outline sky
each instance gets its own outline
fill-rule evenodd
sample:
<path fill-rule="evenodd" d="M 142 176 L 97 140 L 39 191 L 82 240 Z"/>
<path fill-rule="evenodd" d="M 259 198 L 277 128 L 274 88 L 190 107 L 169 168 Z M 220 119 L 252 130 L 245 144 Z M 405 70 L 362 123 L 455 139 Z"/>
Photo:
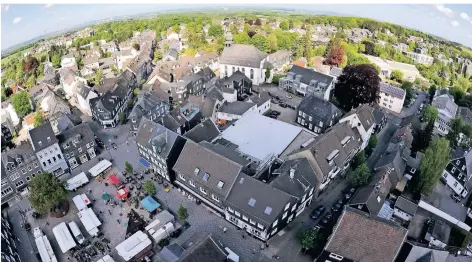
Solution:
<path fill-rule="evenodd" d="M 1 5 L 1 50 L 31 39 L 43 34 L 69 28 L 86 22 L 108 18 L 114 16 L 133 15 L 143 13 L 164 11 L 168 9 L 175 9 L 180 8 L 184 5 L 117 4 L 95 4 L 69 5 L 59 4 L 55 5 L 23 4 Z M 432 34 L 472 47 L 472 5 L 442 5 L 438 4 L 430 5 L 412 5 L 407 4 L 391 5 L 360 4 L 312 5 L 265 5 L 264 8 L 278 8 L 285 7 L 301 9 L 308 11 L 334 12 L 345 15 L 372 18 L 378 20 L 397 24 Z M 184 8 L 200 8 L 204 6 L 186 4 Z"/>

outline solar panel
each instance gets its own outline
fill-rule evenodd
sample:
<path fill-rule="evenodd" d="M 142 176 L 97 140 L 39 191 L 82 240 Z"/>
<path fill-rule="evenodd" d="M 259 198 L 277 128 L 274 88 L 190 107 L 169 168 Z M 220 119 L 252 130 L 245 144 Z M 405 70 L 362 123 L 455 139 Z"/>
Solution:
<path fill-rule="evenodd" d="M 256 200 L 252 198 L 251 198 L 248 203 L 251 207 L 255 207 L 254 206 L 256 202 Z"/>
<path fill-rule="evenodd" d="M 269 206 L 267 206 L 264 212 L 266 215 L 270 215 L 272 211 L 272 208 Z"/>

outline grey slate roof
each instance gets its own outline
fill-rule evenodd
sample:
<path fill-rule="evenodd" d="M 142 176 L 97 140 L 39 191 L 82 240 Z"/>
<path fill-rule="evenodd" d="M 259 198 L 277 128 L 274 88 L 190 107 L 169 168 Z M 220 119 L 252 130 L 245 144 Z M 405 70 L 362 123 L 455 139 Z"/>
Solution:
<path fill-rule="evenodd" d="M 58 140 L 55 135 L 51 125 L 50 122 L 46 122 L 41 125 L 37 127 L 30 130 L 29 129 L 29 133 L 33 147 L 36 152 L 45 148 L 58 142 Z"/>
<path fill-rule="evenodd" d="M 382 121 L 385 116 L 386 116 L 384 112 L 380 109 L 376 107 L 375 107 L 373 112 L 372 112 L 374 119 L 374 120 L 377 125 L 381 124 Z"/>
<path fill-rule="evenodd" d="M 196 126 L 189 131 L 185 133 L 184 137 L 188 138 L 196 143 L 200 143 L 202 141 L 212 142 L 212 140 L 216 138 L 220 133 L 218 129 L 211 119 L 207 119 Z"/>
<path fill-rule="evenodd" d="M 78 85 L 77 86 L 77 92 L 82 98 L 86 99 L 92 88 L 84 84 L 83 82 L 79 81 Z"/>
<path fill-rule="evenodd" d="M 332 67 L 329 73 L 329 75 L 336 77 L 339 77 L 342 73 L 342 69 L 341 69 L 337 67 Z"/>
<path fill-rule="evenodd" d="M 101 84 L 97 86 L 94 86 L 94 91 L 95 91 L 100 94 L 103 94 L 107 92 L 108 91 L 113 89 L 118 80 L 118 78 L 105 78 L 107 79 L 103 79 Z"/>
<path fill-rule="evenodd" d="M 454 161 L 463 157 L 465 158 L 466 166 L 467 170 L 466 171 L 466 173 L 469 178 L 472 173 L 472 150 L 470 150 L 468 151 L 462 148 L 458 148 L 452 152 L 451 155 L 451 161 L 449 162 L 454 162 Z"/>
<path fill-rule="evenodd" d="M 472 124 L 472 110 L 470 108 L 464 107 L 459 107 L 458 111 L 457 112 L 457 117 L 460 117 L 464 122 L 464 123 L 469 125 Z"/>
<path fill-rule="evenodd" d="M 94 140 L 94 134 L 90 127 L 88 123 L 82 123 L 65 131 L 61 134 L 57 136 L 60 144 L 69 142 L 67 141 L 72 141 L 77 138 L 79 139 L 79 143 L 78 146 L 83 146 L 84 144 Z M 69 148 L 72 149 L 74 148 Z"/>
<path fill-rule="evenodd" d="M 365 204 L 370 214 L 377 215 L 380 211 L 384 203 L 386 197 L 390 191 L 392 185 L 391 184 L 387 174 L 385 172 L 383 169 L 376 172 L 372 176 L 372 178 L 368 184 L 358 189 L 355 194 L 349 202 L 352 207 L 355 207 L 359 204 Z M 378 201 L 378 197 L 380 197 L 380 201 Z"/>
<path fill-rule="evenodd" d="M 432 104 L 434 106 L 438 109 L 441 110 L 445 110 L 449 112 L 452 116 L 455 116 L 457 112 L 458 107 L 454 100 L 452 96 L 448 94 L 443 94 L 445 95 L 441 95 L 434 98 Z"/>
<path fill-rule="evenodd" d="M 315 172 L 306 158 L 301 158 L 299 159 L 289 160 L 285 161 L 276 171 L 275 169 L 273 173 L 278 175 L 274 180 L 270 182 L 270 186 L 271 186 L 289 194 L 300 199 L 306 194 L 308 189 L 313 187 L 317 188 L 319 182 L 317 179 Z M 294 171 L 294 178 L 290 178 L 291 169 L 295 170 Z"/>
<path fill-rule="evenodd" d="M 165 54 L 164 57 L 168 56 L 173 57 L 176 61 L 179 55 L 179 53 L 176 49 L 172 48 L 169 48 Z"/>
<path fill-rule="evenodd" d="M 248 111 L 248 110 L 256 104 L 252 103 L 251 103 L 239 101 L 233 101 L 235 102 L 227 103 L 229 102 L 224 102 L 221 106 L 219 110 L 219 112 L 222 112 L 237 115 L 242 115 Z"/>
<path fill-rule="evenodd" d="M 402 179 L 403 176 L 406 168 L 406 162 L 402 157 L 401 150 L 399 149 L 392 152 L 386 151 L 381 157 L 378 161 L 374 168 L 374 170 L 376 170 L 385 167 L 390 167 L 394 169 L 390 172 L 391 181 L 394 186 L 398 181 Z M 393 181 L 392 179 L 393 177 L 394 179 Z"/>
<path fill-rule="evenodd" d="M 323 74 L 319 72 L 314 71 L 314 70 L 309 68 L 305 68 L 295 65 L 293 65 L 288 73 L 292 73 L 296 75 L 301 75 L 300 83 L 301 82 L 309 86 L 311 81 L 315 81 L 319 84 L 326 85 L 324 86 L 329 86 L 332 82 L 333 81 L 333 77 L 328 75 Z"/>
<path fill-rule="evenodd" d="M 179 157 L 174 166 L 174 170 L 177 172 L 193 178 L 200 183 L 204 184 L 214 192 L 222 196 L 226 199 L 243 166 L 235 162 L 206 148 L 191 141 L 187 141 Z M 203 180 L 203 176 L 207 172 L 210 176 L 207 182 Z M 224 182 L 224 186 L 220 189 L 217 186 L 220 181 Z M 199 171 L 197 176 L 194 174 L 197 167 Z"/>
<path fill-rule="evenodd" d="M 415 214 L 418 207 L 418 205 L 409 200 L 402 196 L 400 196 L 395 203 L 395 208 L 397 208 L 413 216 Z"/>
<path fill-rule="evenodd" d="M 261 51 L 252 45 L 237 44 L 233 44 L 229 47 L 225 47 L 220 58 L 220 64 L 224 64 L 240 66 L 251 67 L 256 68 L 260 68 L 261 61 L 267 57 L 267 54 Z"/>
<path fill-rule="evenodd" d="M 256 221 L 268 227 L 279 215 L 283 211 L 286 204 L 292 200 L 292 197 L 288 194 L 270 186 L 254 178 L 240 173 L 227 199 L 228 204 L 233 206 L 233 207 L 246 213 L 255 218 Z M 248 203 L 252 199 L 256 200 L 253 206 Z M 269 210 L 270 208 L 271 212 L 265 212 Z"/>
<path fill-rule="evenodd" d="M 260 95 L 259 96 L 247 97 L 249 98 L 245 101 L 249 101 L 253 103 L 257 104 L 258 107 L 262 105 L 267 102 L 267 101 L 271 99 L 271 98 L 268 93 L 269 92 L 262 92 L 258 94 Z"/>
<path fill-rule="evenodd" d="M 398 87 L 395 87 L 386 83 L 382 83 L 384 82 L 380 83 L 380 92 L 382 92 L 398 98 L 401 99 L 403 99 L 404 98 L 406 94 L 405 90 L 402 89 Z"/>
<path fill-rule="evenodd" d="M 212 144 L 206 141 L 203 141 L 199 143 L 199 145 L 211 150 L 212 151 L 229 159 L 243 166 L 247 166 L 251 161 L 246 159 L 240 155 L 235 151 L 229 147 L 225 146 L 222 145 L 218 143 Z"/>
<path fill-rule="evenodd" d="M 298 107 L 298 109 L 304 112 L 308 115 L 317 118 L 325 124 L 334 118 L 332 117 L 336 112 L 338 116 L 341 115 L 341 111 L 333 104 L 330 102 L 316 96 L 308 96 L 303 98 Z"/>
<path fill-rule="evenodd" d="M 168 157 L 175 142 L 178 139 L 179 135 L 161 125 L 143 117 L 137 132 L 136 138 L 136 142 L 153 150 L 157 154 L 165 159 Z"/>
<path fill-rule="evenodd" d="M 188 240 L 182 245 L 185 249 L 184 255 L 177 262 L 192 262 L 196 261 L 215 262 L 219 262 L 226 261 L 226 254 L 221 246 L 218 246 L 217 242 L 212 237 L 211 233 L 203 237 L 197 235 L 201 235 L 200 233 L 196 233 Z"/>
<path fill-rule="evenodd" d="M 91 64 L 98 63 L 99 61 L 99 57 L 97 56 L 93 56 L 91 57 L 87 57 L 83 59 L 83 64 L 86 66 Z"/>

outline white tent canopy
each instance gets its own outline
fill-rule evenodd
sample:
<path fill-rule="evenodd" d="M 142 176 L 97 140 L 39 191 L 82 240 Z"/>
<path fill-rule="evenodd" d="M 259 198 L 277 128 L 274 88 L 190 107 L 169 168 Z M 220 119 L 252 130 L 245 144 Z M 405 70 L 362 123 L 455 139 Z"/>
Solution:
<path fill-rule="evenodd" d="M 82 172 L 77 175 L 68 180 L 67 179 L 66 188 L 67 190 L 72 191 L 89 182 L 89 180 L 87 176 L 84 172 Z"/>
<path fill-rule="evenodd" d="M 73 238 L 69 230 L 64 222 L 62 222 L 53 228 L 53 232 L 62 252 L 65 253 L 76 246 L 75 240 Z"/>
<path fill-rule="evenodd" d="M 35 242 L 37 246 L 41 259 L 44 262 L 56 262 L 58 261 L 56 257 L 48 239 L 41 231 L 38 227 L 34 229 Z"/>
<path fill-rule="evenodd" d="M 89 234 L 93 236 L 97 236 L 99 231 L 98 228 L 101 224 L 100 220 L 98 218 L 91 208 L 87 208 L 82 210 L 78 213 L 78 215 L 82 223 Z"/>
<path fill-rule="evenodd" d="M 89 170 L 89 174 L 90 173 L 92 177 L 95 177 L 99 175 L 110 167 L 112 166 L 111 162 L 108 160 L 105 159 L 101 161 L 96 165 Z"/>
<path fill-rule="evenodd" d="M 116 246 L 116 250 L 117 250 L 119 255 L 126 261 L 130 260 L 137 255 L 142 251 L 149 247 L 152 243 L 148 236 L 143 232 L 139 231 L 134 234 L 121 243 Z"/>

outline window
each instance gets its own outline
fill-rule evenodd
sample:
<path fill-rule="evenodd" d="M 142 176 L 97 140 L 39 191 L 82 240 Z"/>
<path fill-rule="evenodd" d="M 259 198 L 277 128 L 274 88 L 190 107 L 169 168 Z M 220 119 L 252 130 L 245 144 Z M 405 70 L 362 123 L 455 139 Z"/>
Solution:
<path fill-rule="evenodd" d="M 56 161 L 56 157 L 54 155 L 53 160 L 55 163 Z"/>
<path fill-rule="evenodd" d="M 32 167 L 30 166 L 27 167 L 29 172 L 30 171 L 32 170 Z"/>
<path fill-rule="evenodd" d="M 285 212 L 282 217 L 282 219 L 285 219 L 287 216 L 288 212 Z"/>
<path fill-rule="evenodd" d="M 200 170 L 198 169 L 200 168 L 195 168 L 194 172 L 196 176 L 197 175 L 198 175 Z"/>
<path fill-rule="evenodd" d="M 196 183 L 192 180 L 189 180 L 189 184 L 194 187 L 196 187 L 195 184 Z"/>
<path fill-rule="evenodd" d="M 459 182 L 455 181 L 453 186 L 456 187 L 457 187 L 458 183 Z"/>
<path fill-rule="evenodd" d="M 288 210 L 289 206 L 290 208 L 290 203 L 287 203 L 284 209 L 284 211 Z"/>
<path fill-rule="evenodd" d="M 312 188 L 309 193 L 310 196 L 313 194 L 314 188 Z"/>
<path fill-rule="evenodd" d="M 185 177 L 181 174 L 179 174 L 179 178 L 184 181 L 186 181 Z"/>
<path fill-rule="evenodd" d="M 17 188 L 23 185 L 24 185 L 24 184 L 23 180 L 21 180 L 17 182 L 16 181 L 15 185 Z"/>
<path fill-rule="evenodd" d="M 302 116 L 304 114 L 302 113 L 304 112 L 300 111 L 298 112 L 299 116 Z"/>
<path fill-rule="evenodd" d="M 254 220 L 250 219 L 249 218 L 249 223 L 253 225 L 256 225 L 256 222 Z"/>
<path fill-rule="evenodd" d="M 309 129 L 312 130 L 313 128 L 313 126 L 310 122 L 309 127 Z"/>
<path fill-rule="evenodd" d="M 248 217 L 244 215 L 242 215 L 242 219 L 245 221 L 248 221 Z"/>
<path fill-rule="evenodd" d="M 304 111 L 302 116 L 305 118 L 306 117 L 306 113 Z"/>
<path fill-rule="evenodd" d="M 278 223 L 278 218 L 277 221 L 276 219 L 272 225 L 272 227 L 276 227 Z"/>
<path fill-rule="evenodd" d="M 43 166 L 46 167 L 46 163 L 44 162 L 42 162 Z"/>
<path fill-rule="evenodd" d="M 452 166 L 451 173 L 453 173 L 457 170 L 455 169 L 457 168 L 453 167 Z"/>
<path fill-rule="evenodd" d="M 13 181 L 17 180 L 20 176 L 18 172 L 15 173 L 9 176 L 10 180 Z"/>
<path fill-rule="evenodd" d="M 218 197 L 213 194 L 212 195 L 212 199 L 216 201 L 217 202 L 221 201 L 220 200 Z"/>
<path fill-rule="evenodd" d="M 242 71 L 242 73 L 245 74 L 245 68 L 243 66 Z"/>
<path fill-rule="evenodd" d="M 461 171 L 464 171 L 466 167 L 464 164 L 461 169 L 463 170 Z"/>
<path fill-rule="evenodd" d="M 228 212 L 232 213 L 235 211 L 231 208 L 229 207 L 227 208 Z"/>
<path fill-rule="evenodd" d="M 26 174 L 27 172 L 25 168 L 23 168 L 22 171 L 23 174 Z"/>
<path fill-rule="evenodd" d="M 456 165 L 460 165 L 460 160 L 457 160 L 456 163 Z"/>
<path fill-rule="evenodd" d="M 309 121 L 312 121 L 312 116 L 309 116 Z"/>
<path fill-rule="evenodd" d="M 47 160 L 49 165 L 50 164 L 52 163 L 50 159 Z"/>
<path fill-rule="evenodd" d="M 224 182 L 223 181 L 219 181 L 217 185 L 218 188 L 221 189 L 222 189 L 223 185 L 224 187 Z"/>
<path fill-rule="evenodd" d="M 277 232 L 277 228 L 276 228 L 272 231 L 271 235 L 273 235 Z"/>
<path fill-rule="evenodd" d="M 233 75 L 235 72 L 235 67 L 233 65 L 232 70 Z"/>
<path fill-rule="evenodd" d="M 294 212 L 296 208 L 296 204 L 292 207 L 291 211 Z"/>
<path fill-rule="evenodd" d="M 458 179 L 462 179 L 462 175 L 463 176 L 461 172 L 458 176 Z"/>
<path fill-rule="evenodd" d="M 78 150 L 79 154 L 80 153 L 82 152 L 82 148 L 79 147 Z"/>
<path fill-rule="evenodd" d="M 262 224 L 258 223 L 257 226 L 259 228 L 262 230 L 264 229 L 264 226 Z"/>
<path fill-rule="evenodd" d="M 32 179 L 28 176 L 25 178 L 27 182 L 28 182 Z"/>
<path fill-rule="evenodd" d="M 301 124 L 301 118 L 299 116 L 297 119 L 297 122 Z"/>
<path fill-rule="evenodd" d="M 207 182 L 210 176 L 209 174 L 205 172 L 203 176 L 203 180 Z"/>
<path fill-rule="evenodd" d="M 234 211 L 234 214 L 239 217 L 241 215 L 238 211 Z"/>
<path fill-rule="evenodd" d="M 201 187 L 200 186 L 200 191 L 204 194 L 206 195 L 207 193 L 206 189 L 205 189 Z"/>
<path fill-rule="evenodd" d="M 57 155 L 58 159 L 62 159 L 61 155 L 59 154 Z"/>
<path fill-rule="evenodd" d="M 253 80 L 254 78 L 254 70 L 252 69 L 250 69 L 250 79 Z"/>

